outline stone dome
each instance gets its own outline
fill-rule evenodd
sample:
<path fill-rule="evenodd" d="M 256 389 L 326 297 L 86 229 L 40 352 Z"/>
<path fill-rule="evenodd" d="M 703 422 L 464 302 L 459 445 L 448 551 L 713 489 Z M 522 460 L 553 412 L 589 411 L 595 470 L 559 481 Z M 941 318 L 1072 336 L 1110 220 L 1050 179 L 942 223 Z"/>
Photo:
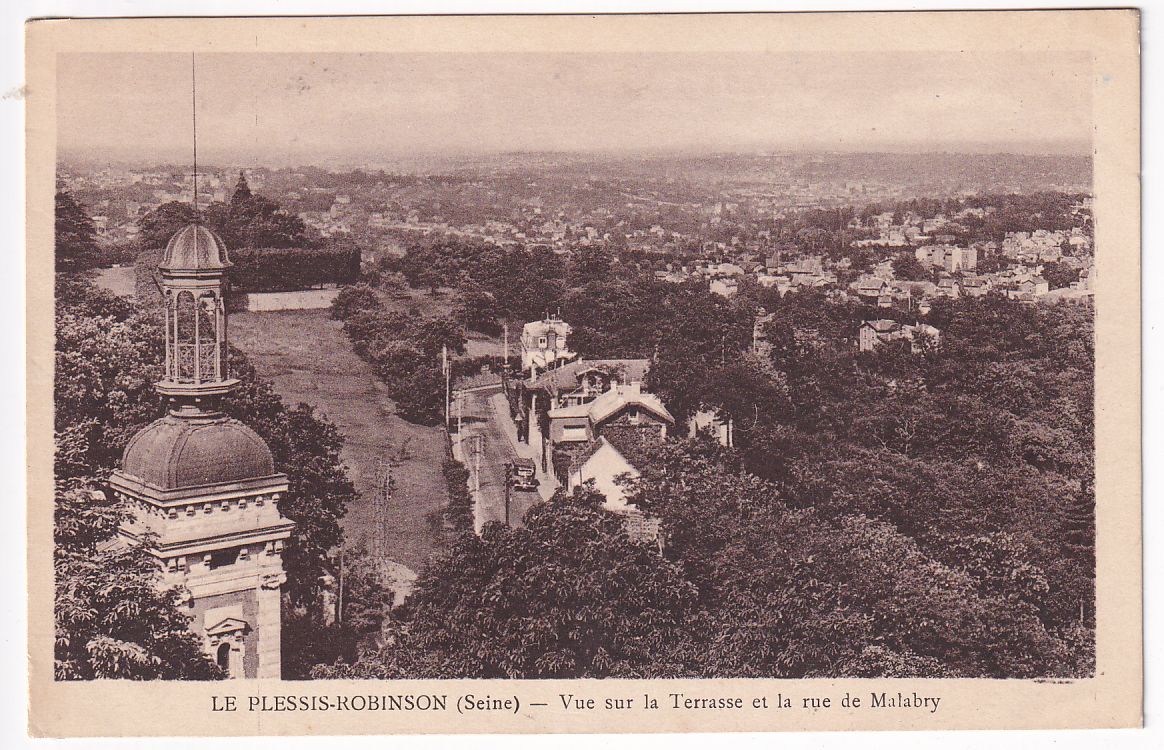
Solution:
<path fill-rule="evenodd" d="M 232 265 L 229 259 L 225 243 L 217 234 L 201 224 L 193 223 L 184 227 L 174 234 L 166 246 L 159 268 L 164 271 L 211 271 L 222 270 Z"/>
<path fill-rule="evenodd" d="M 191 420 L 168 416 L 156 421 L 136 434 L 126 447 L 122 461 L 122 472 L 160 489 L 169 490 L 242 481 L 270 476 L 275 473 L 272 455 L 264 440 L 247 426 L 233 419 Z"/>

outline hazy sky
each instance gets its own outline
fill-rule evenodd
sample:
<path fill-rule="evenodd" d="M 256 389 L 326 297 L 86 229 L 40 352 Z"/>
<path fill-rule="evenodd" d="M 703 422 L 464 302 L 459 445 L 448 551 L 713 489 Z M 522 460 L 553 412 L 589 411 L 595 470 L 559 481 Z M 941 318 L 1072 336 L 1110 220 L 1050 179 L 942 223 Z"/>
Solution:
<path fill-rule="evenodd" d="M 887 150 L 892 149 L 1058 152 L 1087 151 L 1091 134 L 1090 58 L 1074 53 L 1035 54 L 872 53 L 569 54 L 199 54 L 197 60 L 198 151 L 203 162 L 294 164 L 368 160 L 412 154 L 479 153 L 514 150 L 775 149 Z M 59 145 L 63 154 L 135 160 L 189 161 L 191 133 L 190 55 L 186 54 L 93 54 L 62 55 L 59 60 Z"/>

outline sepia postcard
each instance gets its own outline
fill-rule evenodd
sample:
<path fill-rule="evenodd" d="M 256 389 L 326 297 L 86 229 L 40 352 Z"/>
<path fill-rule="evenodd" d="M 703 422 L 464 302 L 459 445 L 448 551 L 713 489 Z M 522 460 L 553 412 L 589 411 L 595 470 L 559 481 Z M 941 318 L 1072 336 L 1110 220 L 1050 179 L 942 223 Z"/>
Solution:
<path fill-rule="evenodd" d="M 1131 727 L 1141 725 L 1139 14 L 1131 10 L 1013 12 L 30 20 L 27 26 L 29 733 L 40 736 L 544 733 Z"/>

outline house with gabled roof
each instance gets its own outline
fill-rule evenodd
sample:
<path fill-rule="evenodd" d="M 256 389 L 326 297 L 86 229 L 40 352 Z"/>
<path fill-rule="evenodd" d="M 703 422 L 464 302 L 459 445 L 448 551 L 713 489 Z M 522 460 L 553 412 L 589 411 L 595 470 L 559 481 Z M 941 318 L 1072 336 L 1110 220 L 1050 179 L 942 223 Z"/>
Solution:
<path fill-rule="evenodd" d="M 579 359 L 519 382 L 515 388 L 517 393 L 514 417 L 517 428 L 518 439 L 533 445 L 541 445 L 544 465 L 550 424 L 548 414 L 551 410 L 587 404 L 612 388 L 620 385 L 642 383 L 645 379 L 651 362 L 646 359 Z"/>
<path fill-rule="evenodd" d="M 911 351 L 916 353 L 922 350 L 922 339 L 928 338 L 936 343 L 940 338 L 940 330 L 933 326 L 921 323 L 913 325 L 904 325 L 896 321 L 884 319 L 863 321 L 859 330 L 858 342 L 859 350 L 865 352 L 874 350 L 878 345 L 901 339 L 905 339 L 911 341 Z"/>
<path fill-rule="evenodd" d="M 968 296 L 975 297 L 979 297 L 983 296 L 989 292 L 993 285 L 989 277 L 979 276 L 964 277 L 961 281 L 961 286 L 962 292 Z"/>
<path fill-rule="evenodd" d="M 960 297 L 961 293 L 961 288 L 958 280 L 951 277 L 942 277 L 937 284 L 937 291 L 939 295 L 955 299 Z"/>
<path fill-rule="evenodd" d="M 565 484 L 570 491 L 589 483 L 604 496 L 603 509 L 624 516 L 628 535 L 632 540 L 654 542 L 662 550 L 663 542 L 660 519 L 644 513 L 626 499 L 625 481 L 641 477 L 640 469 L 634 465 L 635 457 L 634 445 L 635 439 L 642 439 L 641 433 L 633 438 L 613 430 L 611 437 L 601 436 L 591 442 L 571 463 Z"/>
<path fill-rule="evenodd" d="M 567 339 L 573 329 L 570 325 L 556 316 L 548 316 L 544 319 L 527 323 L 523 327 L 520 343 L 522 370 L 533 374 L 556 367 L 575 358 L 577 354 L 568 349 Z"/>
<path fill-rule="evenodd" d="M 657 396 L 642 391 L 641 383 L 614 386 L 591 402 L 551 409 L 547 414 L 549 421 L 549 440 L 554 445 L 571 442 L 584 442 L 596 439 L 605 425 L 621 421 L 634 425 L 657 426 L 660 436 L 665 436 L 668 428 L 674 425 L 675 420 Z"/>
<path fill-rule="evenodd" d="M 891 289 L 889 283 L 883 278 L 872 276 L 865 276 L 855 282 L 854 287 L 858 296 L 864 301 L 875 304 L 883 296 L 890 294 Z"/>

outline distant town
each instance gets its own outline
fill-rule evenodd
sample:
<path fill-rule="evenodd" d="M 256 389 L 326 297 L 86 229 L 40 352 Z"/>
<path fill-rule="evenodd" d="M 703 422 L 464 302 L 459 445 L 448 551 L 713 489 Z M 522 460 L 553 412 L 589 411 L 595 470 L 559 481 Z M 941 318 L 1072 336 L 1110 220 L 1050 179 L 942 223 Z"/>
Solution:
<path fill-rule="evenodd" d="M 674 158 L 615 160 L 590 164 L 566 157 L 520 156 L 512 162 L 456 168 L 445 174 L 392 174 L 381 170 L 245 169 L 252 190 L 273 196 L 318 239 L 349 238 L 359 243 L 366 262 L 397 252 L 418 238 L 450 237 L 502 246 L 545 247 L 563 255 L 573 248 L 599 246 L 633 257 L 664 281 L 704 280 L 723 297 L 735 294 L 742 282 L 786 291 L 799 287 L 836 287 L 888 307 L 895 299 L 925 310 L 927 301 L 940 296 L 981 295 L 994 288 L 1025 302 L 1054 292 L 1053 297 L 1077 296 L 1093 289 L 1091 206 L 1086 158 L 1064 157 L 933 155 L 916 159 L 890 154 L 862 155 Z M 101 242 L 115 246 L 137 240 L 141 218 L 168 201 L 194 205 L 194 174 L 176 167 L 89 169 L 62 163 L 58 181 L 89 207 Z M 1027 192 L 1030 184 L 1074 197 L 1062 215 L 1041 217 L 1047 227 L 1009 228 L 988 196 Z M 200 169 L 200 206 L 226 202 L 241 168 Z M 893 263 L 907 250 L 921 265 L 897 274 Z M 780 229 L 807 215 L 810 229 L 788 238 Z M 868 180 L 854 180 L 850 170 L 869 173 Z"/>

